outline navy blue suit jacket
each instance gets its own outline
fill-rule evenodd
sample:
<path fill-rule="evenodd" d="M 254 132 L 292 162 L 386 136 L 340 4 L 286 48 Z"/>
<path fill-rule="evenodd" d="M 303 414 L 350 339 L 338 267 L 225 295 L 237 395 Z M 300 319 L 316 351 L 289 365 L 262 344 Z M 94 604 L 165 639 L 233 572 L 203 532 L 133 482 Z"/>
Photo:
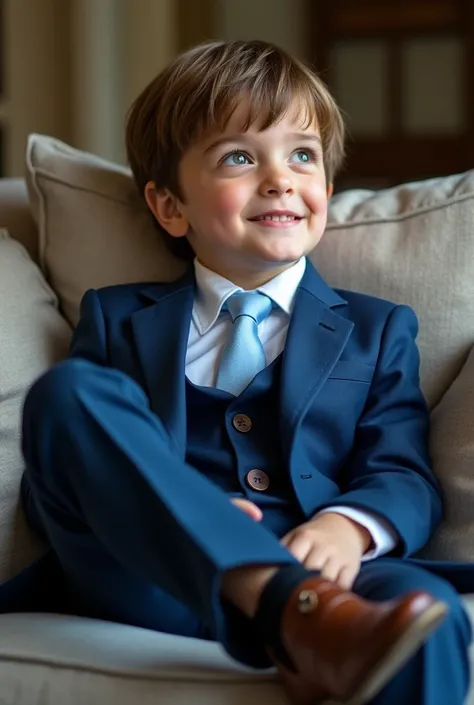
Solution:
<path fill-rule="evenodd" d="M 321 508 L 339 504 L 367 510 L 381 515 L 400 535 L 399 555 L 406 555 L 421 549 L 442 517 L 439 486 L 430 468 L 428 453 L 428 411 L 419 387 L 419 356 L 415 341 L 417 321 L 412 309 L 360 294 L 329 289 L 309 261 L 296 297 L 283 357 L 281 385 L 279 438 L 284 459 L 299 503 L 308 519 Z M 186 448 L 185 360 L 195 285 L 193 268 L 172 284 L 136 284 L 116 286 L 87 292 L 82 302 L 81 317 L 72 342 L 71 355 L 119 369 L 137 381 L 147 392 L 152 410 L 159 416 L 173 439 L 178 454 L 184 459 Z"/>
<path fill-rule="evenodd" d="M 418 551 L 427 541 L 443 516 L 440 487 L 430 468 L 428 452 L 428 411 L 419 386 L 419 356 L 415 340 L 418 328 L 416 316 L 410 308 L 358 293 L 330 289 L 308 260 L 305 273 L 298 288 L 283 355 L 278 434 L 281 450 L 298 501 L 307 519 L 326 506 L 345 505 L 370 511 L 385 519 L 400 537 L 394 554 L 403 558 Z M 123 371 L 143 387 L 149 397 L 151 410 L 157 414 L 169 432 L 179 457 L 186 458 L 185 358 L 195 291 L 194 272 L 192 267 L 177 282 L 129 284 L 88 291 L 82 301 L 80 319 L 72 340 L 71 355 Z M 58 567 L 50 555 L 36 572 L 39 581 Z M 9 611 L 7 592 L 0 592 L 0 611 Z M 21 595 L 24 582 L 16 580 L 15 595 Z M 18 609 L 16 597 L 13 608 Z"/>

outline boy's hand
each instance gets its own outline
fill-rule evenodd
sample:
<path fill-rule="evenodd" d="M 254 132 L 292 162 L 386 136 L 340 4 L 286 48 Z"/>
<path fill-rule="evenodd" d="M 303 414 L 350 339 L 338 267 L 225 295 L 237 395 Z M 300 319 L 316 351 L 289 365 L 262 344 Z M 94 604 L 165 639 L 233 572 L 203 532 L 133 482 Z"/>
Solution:
<path fill-rule="evenodd" d="M 263 513 L 259 507 L 249 500 L 241 498 L 231 498 L 230 502 L 249 515 L 250 517 L 256 521 L 260 521 L 263 517 Z"/>
<path fill-rule="evenodd" d="M 341 514 L 327 512 L 297 527 L 284 536 L 281 542 L 308 569 L 320 570 L 323 578 L 336 582 L 344 589 L 350 589 L 360 569 L 360 560 L 371 544 L 372 540 L 370 533 L 366 528 Z M 231 498 L 231 502 L 256 521 L 260 521 L 263 515 L 261 509 L 251 501 L 241 498 Z"/>
<path fill-rule="evenodd" d="M 321 571 L 321 577 L 336 582 L 344 589 L 350 590 L 359 571 L 361 558 L 372 543 L 371 535 L 367 529 L 344 515 L 330 512 L 323 514 L 297 527 L 284 536 L 281 542 L 307 569 Z"/>

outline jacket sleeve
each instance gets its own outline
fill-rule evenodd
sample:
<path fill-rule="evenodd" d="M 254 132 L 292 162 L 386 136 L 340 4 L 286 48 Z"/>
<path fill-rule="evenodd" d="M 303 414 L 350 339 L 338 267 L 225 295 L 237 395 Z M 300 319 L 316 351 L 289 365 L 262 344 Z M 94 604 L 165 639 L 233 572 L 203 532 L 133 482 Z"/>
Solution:
<path fill-rule="evenodd" d="M 69 352 L 69 357 L 82 358 L 94 363 L 104 366 L 108 364 L 108 359 L 105 322 L 98 294 L 96 290 L 90 289 L 85 293 L 81 302 L 80 311 L 80 317 L 77 325 L 74 331 Z"/>
<path fill-rule="evenodd" d="M 403 556 L 417 551 L 426 543 L 441 519 L 442 503 L 440 486 L 431 469 L 428 447 L 429 413 L 419 385 L 419 354 L 415 341 L 418 330 L 417 318 L 412 309 L 406 306 L 396 306 L 389 315 L 382 338 L 380 351 L 366 405 L 357 426 L 353 451 L 340 478 L 341 495 L 334 500 L 333 505 L 350 506 L 378 514 L 391 525 L 400 538 L 394 553 Z"/>

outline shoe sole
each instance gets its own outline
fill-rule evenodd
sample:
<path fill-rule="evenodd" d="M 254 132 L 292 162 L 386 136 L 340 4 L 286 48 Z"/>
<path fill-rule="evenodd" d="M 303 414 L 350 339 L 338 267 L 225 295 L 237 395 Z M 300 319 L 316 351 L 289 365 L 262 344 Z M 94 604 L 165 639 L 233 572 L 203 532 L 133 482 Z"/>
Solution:
<path fill-rule="evenodd" d="M 442 623 L 448 611 L 448 607 L 443 603 L 437 602 L 420 615 L 395 643 L 390 650 L 368 675 L 358 689 L 349 699 L 337 700 L 333 698 L 320 701 L 313 705 L 364 705 L 374 698 L 380 691 L 405 664 L 424 642 L 429 635 Z"/>

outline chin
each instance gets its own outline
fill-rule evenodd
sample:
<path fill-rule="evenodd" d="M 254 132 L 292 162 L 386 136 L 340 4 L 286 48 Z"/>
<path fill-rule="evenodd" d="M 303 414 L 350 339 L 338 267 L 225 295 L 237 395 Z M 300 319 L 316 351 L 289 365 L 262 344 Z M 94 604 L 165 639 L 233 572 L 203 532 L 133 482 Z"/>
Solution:
<path fill-rule="evenodd" d="M 306 253 L 301 250 L 295 251 L 294 249 L 293 251 L 275 252 L 271 252 L 265 253 L 262 257 L 266 262 L 277 265 L 282 265 L 291 263 L 296 261 L 300 259 Z"/>

